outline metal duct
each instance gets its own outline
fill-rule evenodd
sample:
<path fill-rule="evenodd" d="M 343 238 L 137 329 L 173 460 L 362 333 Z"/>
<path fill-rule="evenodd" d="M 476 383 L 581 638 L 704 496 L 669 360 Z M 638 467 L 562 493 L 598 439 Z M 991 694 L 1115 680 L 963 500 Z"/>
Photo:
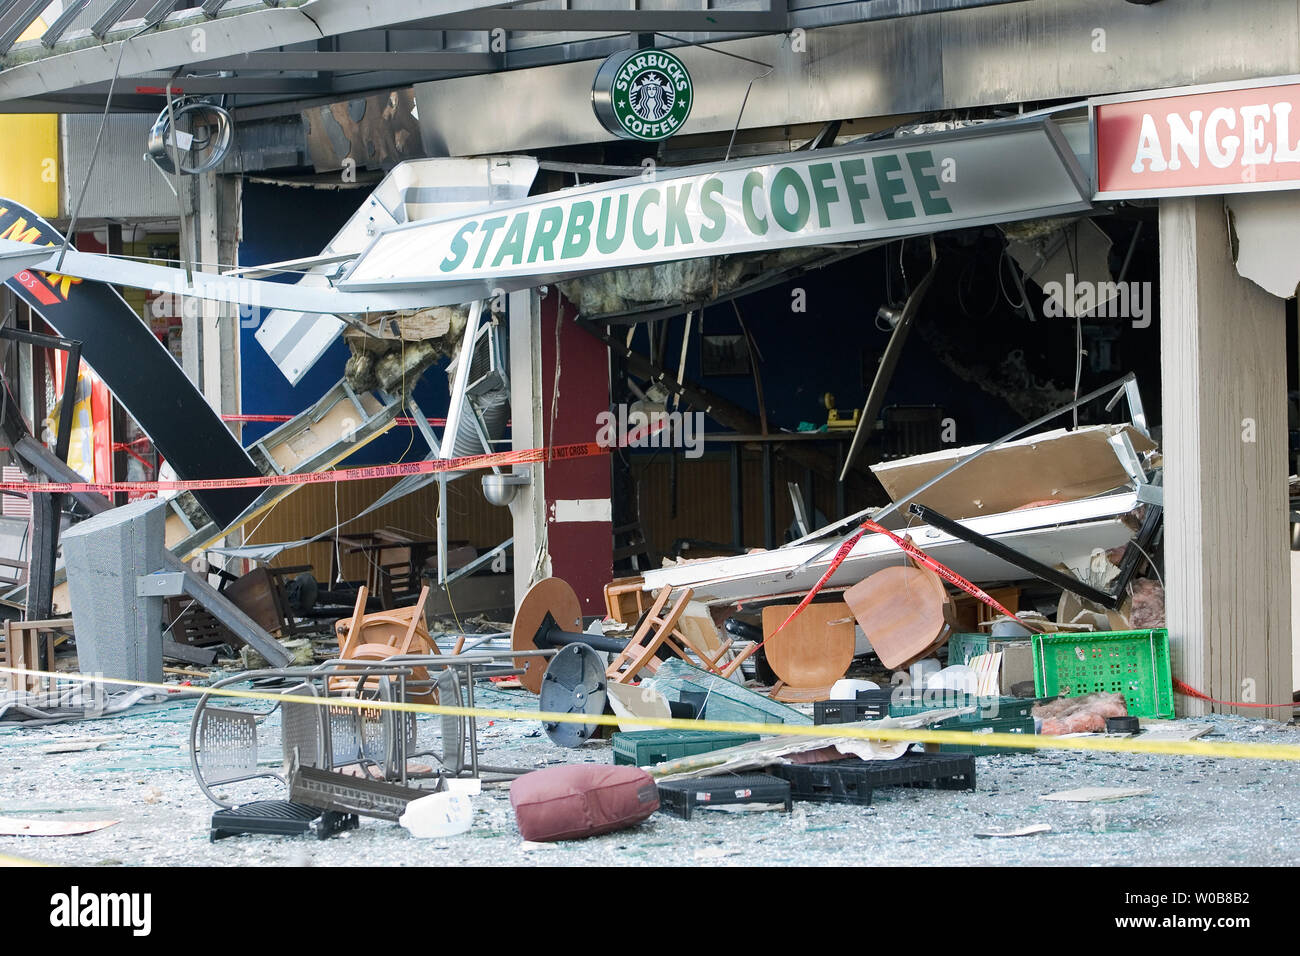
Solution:
<path fill-rule="evenodd" d="M 490 442 L 503 438 L 510 413 L 509 383 L 505 370 L 506 353 L 501 326 L 492 321 L 482 326 L 472 340 L 473 351 L 469 360 L 464 411 L 459 420 L 452 447 L 453 458 L 492 452 L 492 446 L 483 442 L 483 434 Z"/>

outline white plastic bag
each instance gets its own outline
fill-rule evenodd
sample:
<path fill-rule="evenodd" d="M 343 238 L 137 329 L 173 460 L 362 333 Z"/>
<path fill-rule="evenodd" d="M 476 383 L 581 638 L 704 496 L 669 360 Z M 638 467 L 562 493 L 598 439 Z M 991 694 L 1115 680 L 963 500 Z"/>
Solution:
<path fill-rule="evenodd" d="M 467 794 L 437 792 L 410 802 L 398 822 L 416 838 L 435 838 L 456 835 L 468 831 L 472 824 L 473 809 L 470 798 Z"/>

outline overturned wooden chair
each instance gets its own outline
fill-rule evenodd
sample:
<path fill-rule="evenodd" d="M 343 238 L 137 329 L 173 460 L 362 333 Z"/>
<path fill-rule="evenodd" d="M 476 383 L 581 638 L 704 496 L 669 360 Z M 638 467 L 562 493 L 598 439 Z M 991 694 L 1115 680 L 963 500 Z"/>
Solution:
<path fill-rule="evenodd" d="M 689 588 L 683 589 L 665 614 L 664 610 L 672 596 L 672 587 L 665 587 L 655 594 L 654 598 L 624 650 L 613 658 L 607 669 L 607 677 L 611 682 L 628 683 L 636 679 L 643 669 L 653 673 L 659 668 L 658 652 L 665 647 L 684 660 L 691 661 L 675 628 L 695 593 Z"/>
<path fill-rule="evenodd" d="M 732 656 L 732 640 L 722 639 L 702 605 L 690 607 L 693 593 L 689 592 L 671 630 L 671 647 L 688 649 L 697 660 L 684 653 L 678 654 L 690 663 L 698 663 L 702 668 L 720 675 Z M 606 608 L 610 619 L 630 626 L 642 622 L 654 600 L 643 590 L 641 577 L 617 578 L 604 588 Z"/>
<path fill-rule="evenodd" d="M 440 651 L 429 633 L 424 616 L 424 609 L 431 588 L 425 584 L 415 604 L 409 607 L 366 614 L 365 610 L 370 590 L 364 586 L 359 588 L 353 616 L 337 622 L 335 629 L 341 660 L 382 661 L 397 655 L 439 655 Z M 424 683 L 429 681 L 428 671 L 421 666 L 412 669 L 412 680 Z M 423 693 L 410 695 L 412 699 L 436 702 L 436 688 Z M 339 689 L 344 678 L 335 678 L 331 690 Z"/>

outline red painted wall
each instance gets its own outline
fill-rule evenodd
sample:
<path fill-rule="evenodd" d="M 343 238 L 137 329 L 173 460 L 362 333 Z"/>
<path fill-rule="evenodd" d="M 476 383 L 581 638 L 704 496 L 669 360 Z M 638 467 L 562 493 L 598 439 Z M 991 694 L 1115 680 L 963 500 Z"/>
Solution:
<path fill-rule="evenodd" d="M 609 409 L 608 356 L 606 346 L 576 326 L 574 307 L 552 288 L 540 305 L 542 422 L 545 446 L 595 440 L 598 414 Z M 553 504 L 558 500 L 586 499 L 609 500 L 611 495 L 610 460 L 605 455 L 558 461 L 544 466 L 548 545 L 553 574 L 571 584 L 582 603 L 584 615 L 604 615 L 603 587 L 612 579 L 612 524 L 608 521 L 556 522 Z M 559 394 L 552 419 L 557 353 L 560 367 Z M 557 317 L 560 325 L 557 342 Z"/>

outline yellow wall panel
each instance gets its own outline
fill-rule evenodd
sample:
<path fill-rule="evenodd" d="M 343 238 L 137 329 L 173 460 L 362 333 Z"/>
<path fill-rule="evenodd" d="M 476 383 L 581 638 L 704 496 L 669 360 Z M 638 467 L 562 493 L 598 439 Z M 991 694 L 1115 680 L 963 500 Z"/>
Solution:
<path fill-rule="evenodd" d="M 0 116 L 0 197 L 6 197 L 26 206 L 42 217 L 53 219 L 59 216 L 58 116 L 51 114 L 13 114 Z"/>

